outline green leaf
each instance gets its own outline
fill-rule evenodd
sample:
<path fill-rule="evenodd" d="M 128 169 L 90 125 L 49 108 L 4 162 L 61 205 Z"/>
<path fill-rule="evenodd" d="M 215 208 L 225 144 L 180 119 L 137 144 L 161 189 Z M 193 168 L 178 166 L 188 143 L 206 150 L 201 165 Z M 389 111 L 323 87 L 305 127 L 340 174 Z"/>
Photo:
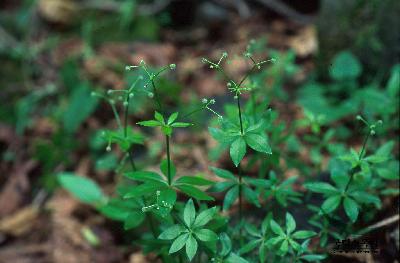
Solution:
<path fill-rule="evenodd" d="M 153 120 L 149 120 L 145 121 L 137 122 L 137 124 L 142 126 L 151 127 L 161 126 L 161 123 L 157 122 L 159 121 Z"/>
<path fill-rule="evenodd" d="M 183 176 L 181 177 L 175 181 L 178 184 L 185 184 L 202 186 L 209 185 L 213 184 L 214 182 L 203 178 L 199 176 Z"/>
<path fill-rule="evenodd" d="M 288 239 L 289 243 L 289 244 L 293 249 L 297 251 L 301 248 L 300 244 L 295 241 L 292 239 Z"/>
<path fill-rule="evenodd" d="M 400 64 L 395 64 L 391 69 L 391 73 L 390 78 L 387 83 L 386 85 L 386 89 L 389 95 L 390 96 L 394 98 L 399 94 L 400 88 Z"/>
<path fill-rule="evenodd" d="M 266 137 L 259 134 L 253 133 L 249 133 L 245 135 L 245 140 L 249 147 L 255 150 L 255 151 L 262 152 L 268 154 L 273 154 L 269 145 Z"/>
<path fill-rule="evenodd" d="M 155 112 L 154 116 L 155 120 L 156 120 L 163 124 L 165 124 L 165 122 L 164 118 L 162 114 L 156 111 Z"/>
<path fill-rule="evenodd" d="M 191 227 L 194 222 L 196 213 L 193 201 L 191 198 L 186 204 L 184 210 L 183 217 L 184 221 L 188 227 Z"/>
<path fill-rule="evenodd" d="M 87 83 L 83 83 L 75 89 L 74 89 L 69 99 L 69 104 L 66 110 L 63 115 L 63 124 L 67 132 L 71 133 L 76 131 L 79 127 L 82 122 L 86 120 L 95 109 L 97 104 L 98 100 L 90 95 L 91 90 Z"/>
<path fill-rule="evenodd" d="M 329 198 L 325 200 L 321 207 L 323 212 L 328 214 L 334 211 L 339 206 L 341 199 L 341 195 L 333 195 L 335 196 L 330 196 Z"/>
<path fill-rule="evenodd" d="M 277 244 L 286 238 L 284 237 L 286 236 L 276 236 L 278 237 L 274 237 L 267 240 L 269 241 L 265 242 L 265 246 L 268 247 L 269 247 L 273 246 Z"/>
<path fill-rule="evenodd" d="M 375 155 L 371 155 L 363 159 L 366 161 L 372 163 L 380 163 L 384 162 L 388 160 L 388 156 L 386 156 L 374 154 Z"/>
<path fill-rule="evenodd" d="M 223 145 L 228 145 L 232 143 L 235 139 L 235 137 L 227 135 L 225 132 L 220 129 L 215 128 L 211 127 L 209 127 L 209 131 L 212 137 L 216 140 Z"/>
<path fill-rule="evenodd" d="M 245 230 L 252 236 L 255 237 L 262 237 L 262 233 L 253 225 L 249 223 L 248 223 L 244 225 Z"/>
<path fill-rule="evenodd" d="M 179 237 L 175 239 L 170 248 L 169 253 L 170 254 L 174 253 L 178 251 L 184 247 L 189 237 L 189 234 L 187 233 L 185 233 L 179 236 Z"/>
<path fill-rule="evenodd" d="M 384 156 L 389 157 L 392 151 L 394 146 L 395 146 L 395 142 L 394 141 L 390 141 L 381 146 L 379 148 L 376 152 L 375 154 L 379 156 Z"/>
<path fill-rule="evenodd" d="M 168 161 L 167 159 L 163 159 L 160 165 L 160 169 L 163 174 L 167 177 L 168 175 Z M 176 168 L 174 164 L 171 159 L 170 166 L 171 176 L 172 180 L 175 176 L 176 174 Z"/>
<path fill-rule="evenodd" d="M 285 234 L 282 228 L 277 224 L 275 220 L 271 219 L 270 224 L 271 230 L 276 234 L 280 236 L 284 236 Z"/>
<path fill-rule="evenodd" d="M 201 241 L 205 242 L 209 242 L 216 241 L 218 238 L 217 234 L 212 231 L 208 229 L 199 229 L 194 232 L 197 238 Z"/>
<path fill-rule="evenodd" d="M 316 235 L 317 234 L 313 231 L 299 230 L 301 231 L 297 231 L 291 235 L 292 238 L 297 239 L 306 239 Z"/>
<path fill-rule="evenodd" d="M 129 213 L 124 222 L 124 230 L 128 230 L 136 227 L 140 225 L 143 221 L 145 217 L 143 213 L 138 211 L 133 211 Z"/>
<path fill-rule="evenodd" d="M 220 192 L 224 191 L 229 188 L 236 184 L 235 183 L 235 182 L 230 181 L 227 181 L 223 182 L 219 182 L 215 184 L 210 188 L 206 191 L 211 192 Z"/>
<path fill-rule="evenodd" d="M 328 183 L 319 182 L 315 182 L 313 183 L 309 183 L 305 184 L 305 188 L 306 188 L 311 191 L 328 195 L 336 194 L 340 191 Z"/>
<path fill-rule="evenodd" d="M 160 193 L 159 198 L 158 196 L 159 203 L 164 204 L 159 207 L 159 209 L 155 210 L 152 211 L 162 217 L 164 217 L 168 216 L 171 210 L 175 204 L 177 198 L 177 194 L 175 190 L 170 188 L 166 188 L 168 189 L 161 190 Z"/>
<path fill-rule="evenodd" d="M 172 127 L 170 126 L 161 126 L 161 130 L 165 135 L 170 136 L 172 135 Z"/>
<path fill-rule="evenodd" d="M 246 143 L 244 139 L 240 136 L 231 144 L 230 149 L 230 155 L 232 160 L 236 167 L 237 167 L 245 155 L 246 151 Z"/>
<path fill-rule="evenodd" d="M 175 128 L 183 128 L 193 125 L 190 123 L 180 122 L 176 122 L 171 125 L 171 126 Z"/>
<path fill-rule="evenodd" d="M 154 181 L 159 182 L 166 184 L 165 180 L 158 174 L 154 172 L 148 171 L 133 171 L 135 172 L 130 172 L 124 173 L 124 176 L 131 179 L 144 182 L 150 182 Z"/>
<path fill-rule="evenodd" d="M 226 258 L 225 262 L 228 263 L 249 263 L 248 261 L 243 258 L 239 256 L 234 253 L 232 253 Z"/>
<path fill-rule="evenodd" d="M 158 239 L 166 240 L 170 240 L 174 239 L 180 235 L 180 234 L 186 230 L 186 228 L 179 224 L 176 224 L 168 228 L 164 231 L 158 236 Z"/>
<path fill-rule="evenodd" d="M 234 180 L 235 182 L 236 178 L 230 171 L 229 171 L 222 169 L 214 167 L 210 167 L 210 168 L 218 177 L 230 180 Z"/>
<path fill-rule="evenodd" d="M 356 191 L 349 193 L 349 195 L 354 198 L 357 202 L 367 204 L 373 204 L 379 207 L 381 206 L 381 202 L 379 198 L 379 197 L 376 196 L 363 191 Z"/>
<path fill-rule="evenodd" d="M 103 202 L 106 198 L 101 189 L 94 181 L 88 178 L 65 172 L 66 173 L 61 173 L 57 175 L 58 180 L 62 187 L 68 191 L 76 198 L 80 201 L 85 203 L 92 204 L 97 204 Z"/>
<path fill-rule="evenodd" d="M 216 211 L 216 207 L 212 207 L 212 208 L 204 210 L 205 211 L 200 212 L 198 216 L 197 216 L 193 225 L 193 229 L 194 228 L 200 227 L 206 225 L 213 217 Z"/>
<path fill-rule="evenodd" d="M 133 187 L 134 188 L 124 195 L 124 198 L 131 198 L 140 197 L 146 195 L 155 194 L 156 191 L 164 189 L 166 186 L 167 185 L 160 183 L 156 183 L 155 181 L 153 182 L 145 183 L 141 185 Z"/>
<path fill-rule="evenodd" d="M 256 192 L 250 188 L 246 186 L 243 186 L 243 192 L 244 196 L 248 201 L 252 203 L 257 207 L 261 207 L 261 206 L 259 202 L 258 196 Z"/>
<path fill-rule="evenodd" d="M 280 255 L 285 256 L 288 251 L 288 241 L 286 240 L 284 240 L 281 245 L 279 249 Z"/>
<path fill-rule="evenodd" d="M 296 223 L 293 217 L 290 213 L 287 212 L 286 215 L 286 229 L 288 234 L 292 232 L 296 229 Z"/>
<path fill-rule="evenodd" d="M 357 220 L 357 219 L 359 211 L 357 203 L 352 199 L 347 197 L 345 198 L 344 199 L 343 204 L 345 211 L 347 215 L 353 223 L 354 222 Z"/>
<path fill-rule="evenodd" d="M 179 113 L 178 112 L 174 112 L 176 113 L 171 114 L 169 118 L 168 119 L 167 124 L 170 125 L 177 119 Z"/>
<path fill-rule="evenodd" d="M 265 232 L 269 229 L 271 218 L 272 220 L 272 212 L 269 212 L 262 222 L 261 227 L 262 233 L 267 233 Z"/>
<path fill-rule="evenodd" d="M 223 204 L 223 210 L 226 211 L 228 210 L 233 203 L 238 197 L 239 191 L 239 186 L 234 186 L 226 193 Z"/>
<path fill-rule="evenodd" d="M 325 255 L 321 255 L 312 254 L 308 255 L 304 255 L 300 257 L 300 258 L 309 262 L 320 261 L 326 258 L 326 256 Z"/>
<path fill-rule="evenodd" d="M 254 132 L 253 133 L 261 132 L 261 130 L 263 127 L 265 123 L 263 120 L 259 121 L 258 123 L 248 127 L 246 130 L 246 133 Z"/>
<path fill-rule="evenodd" d="M 186 243 L 186 253 L 189 259 L 189 261 L 191 261 L 195 255 L 197 251 L 198 245 L 198 244 L 195 238 L 194 238 L 191 234 Z"/>
<path fill-rule="evenodd" d="M 347 80 L 351 79 L 355 79 L 360 76 L 362 69 L 361 65 L 358 59 L 349 51 L 343 51 L 339 53 L 338 53 L 334 59 L 332 65 L 330 69 L 330 75 L 332 79 L 339 81 Z"/>
<path fill-rule="evenodd" d="M 251 240 L 251 241 L 247 243 L 239 249 L 238 254 L 241 255 L 245 254 L 253 250 L 258 246 L 261 241 L 260 239 L 254 239 L 256 240 Z"/>
<path fill-rule="evenodd" d="M 213 201 L 214 199 L 214 198 L 208 195 L 199 189 L 189 185 L 181 185 L 177 186 L 177 188 L 186 194 L 198 200 L 209 201 Z"/>
<path fill-rule="evenodd" d="M 221 243 L 221 250 L 220 255 L 224 257 L 230 253 L 232 248 L 232 244 L 230 239 L 228 235 L 224 232 L 219 235 L 219 239 Z"/>
<path fill-rule="evenodd" d="M 106 217 L 116 221 L 125 221 L 126 218 L 129 214 L 131 210 L 136 208 L 128 205 L 127 204 L 127 203 L 122 200 L 116 199 L 109 199 L 107 203 L 98 207 L 97 208 L 98 211 Z"/>

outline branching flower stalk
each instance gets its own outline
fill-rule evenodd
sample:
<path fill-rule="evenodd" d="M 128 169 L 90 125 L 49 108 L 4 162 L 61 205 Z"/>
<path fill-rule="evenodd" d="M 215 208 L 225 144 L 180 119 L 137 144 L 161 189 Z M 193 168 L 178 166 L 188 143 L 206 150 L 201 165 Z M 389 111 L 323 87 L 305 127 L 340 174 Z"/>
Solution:
<path fill-rule="evenodd" d="M 155 83 L 155 79 L 162 73 L 168 69 L 173 70 L 176 68 L 176 64 L 171 64 L 162 68 L 158 72 L 154 73 L 150 72 L 144 60 L 141 60 L 139 66 L 127 66 L 126 68 L 128 69 L 140 67 L 147 74 L 148 80 L 146 84 L 145 83 L 144 88 L 147 88 L 150 84 L 154 92 L 149 92 L 148 95 L 151 99 L 154 95 L 158 109 L 162 116 L 166 115 L 165 114 L 161 103 L 160 96 Z M 171 163 L 170 146 L 170 142 L 169 135 L 165 135 L 167 157 L 168 183 L 170 185 L 172 180 L 171 175 Z"/>
<path fill-rule="evenodd" d="M 356 119 L 362 122 L 366 125 L 368 129 L 368 133 L 366 135 L 364 139 L 363 144 L 358 156 L 358 161 L 360 162 L 362 159 L 366 151 L 368 141 L 370 138 L 370 137 L 375 135 L 376 133 L 376 131 L 375 130 L 378 125 L 382 125 L 382 121 L 380 120 L 378 120 L 375 124 L 371 124 L 366 121 L 362 116 L 358 115 L 357 115 Z M 345 191 L 346 192 L 351 184 L 354 178 L 355 173 L 354 169 L 352 169 L 348 183 L 346 184 Z"/>
<path fill-rule="evenodd" d="M 244 77 L 237 83 L 230 77 L 228 75 L 221 66 L 221 62 L 228 57 L 228 53 L 223 52 L 218 62 L 215 63 L 205 58 L 202 59 L 202 62 L 208 64 L 211 69 L 215 69 L 222 74 L 224 78 L 227 83 L 228 90 L 234 93 L 234 97 L 237 101 L 238 116 L 240 127 L 240 134 L 242 137 L 245 135 L 243 125 L 242 111 L 241 106 L 240 97 L 242 93 L 247 91 L 251 91 L 251 88 L 242 86 L 246 79 L 257 69 L 261 69 L 261 66 L 269 62 L 275 62 L 274 59 L 265 60 L 258 62 L 256 62 L 249 52 L 245 53 L 244 56 L 250 59 L 253 64 L 252 68 L 248 71 Z M 242 224 L 243 218 L 243 207 L 242 201 L 243 197 L 242 188 L 242 171 L 240 161 L 238 165 L 239 189 L 239 218 L 240 224 Z M 240 227 L 240 238 L 242 242 L 242 230 Z M 220 117 L 217 113 L 208 108 L 208 109 L 216 114 Z M 207 101 L 204 102 L 207 103 Z"/>
<path fill-rule="evenodd" d="M 132 84 L 129 89 L 119 90 L 115 90 L 111 89 L 107 91 L 107 95 L 111 95 L 121 93 L 125 94 L 125 98 L 121 97 L 118 99 L 124 100 L 123 104 L 124 108 L 124 123 L 122 123 L 115 105 L 115 100 L 103 95 L 96 92 L 92 92 L 91 96 L 94 96 L 105 99 L 110 105 L 115 118 L 117 122 L 118 128 L 119 130 L 123 131 L 124 139 L 127 139 L 128 133 L 128 121 L 129 111 L 130 99 L 134 97 L 134 89 L 137 85 L 138 81 L 144 79 L 140 75 Z M 133 157 L 133 145 L 131 145 L 127 152 L 128 157 L 133 171 L 138 171 Z M 151 215 L 146 215 L 147 219 L 148 217 L 149 226 L 154 237 L 158 236 L 155 226 L 154 221 Z M 110 141 L 107 147 L 107 151 L 111 151 Z M 127 66 L 126 69 L 129 70 L 135 66 Z M 146 206 L 146 201 L 143 197 L 142 201 Z"/>

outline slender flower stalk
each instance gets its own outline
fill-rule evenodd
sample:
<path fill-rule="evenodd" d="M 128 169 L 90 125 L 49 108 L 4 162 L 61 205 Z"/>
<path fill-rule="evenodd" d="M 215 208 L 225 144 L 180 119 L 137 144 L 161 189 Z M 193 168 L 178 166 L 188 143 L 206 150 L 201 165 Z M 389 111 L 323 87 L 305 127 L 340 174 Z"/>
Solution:
<path fill-rule="evenodd" d="M 368 141 L 371 136 L 375 135 L 375 129 L 377 125 L 381 125 L 382 123 L 382 121 L 380 120 L 374 124 L 372 124 L 372 125 L 359 115 L 357 116 L 357 120 L 358 120 L 364 123 L 368 128 L 368 132 L 366 135 L 364 139 L 363 144 L 358 157 L 358 160 L 361 161 L 366 151 Z M 356 171 L 352 170 L 350 176 L 350 178 L 345 187 L 345 192 L 347 191 L 354 178 L 355 172 Z"/>

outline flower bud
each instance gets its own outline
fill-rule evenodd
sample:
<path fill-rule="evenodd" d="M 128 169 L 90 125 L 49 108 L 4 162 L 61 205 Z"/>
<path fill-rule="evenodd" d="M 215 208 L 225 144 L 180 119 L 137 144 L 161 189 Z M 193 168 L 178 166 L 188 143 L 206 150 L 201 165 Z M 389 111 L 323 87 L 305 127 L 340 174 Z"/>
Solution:
<path fill-rule="evenodd" d="M 171 70 L 177 69 L 176 68 L 176 64 L 170 64 L 169 66 Z"/>

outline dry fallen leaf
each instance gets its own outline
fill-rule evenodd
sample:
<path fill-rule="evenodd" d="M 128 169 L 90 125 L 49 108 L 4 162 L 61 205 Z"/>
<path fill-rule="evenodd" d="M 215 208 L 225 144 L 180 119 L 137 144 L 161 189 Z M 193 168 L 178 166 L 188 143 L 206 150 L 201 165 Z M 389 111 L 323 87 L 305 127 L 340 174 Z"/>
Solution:
<path fill-rule="evenodd" d="M 40 15 L 45 19 L 50 22 L 55 23 L 59 23 L 68 25 L 74 23 L 75 19 L 79 12 L 79 5 L 73 0 L 40 0 L 38 3 L 38 10 Z"/>
<path fill-rule="evenodd" d="M 28 178 L 28 174 L 36 165 L 36 161 L 30 160 L 26 162 L 19 165 L 15 165 L 14 170 L 9 172 L 7 181 L 1 190 L 0 195 L 0 208 L 1 206 L 0 214 L 0 218 L 14 212 L 22 205 L 25 200 L 26 195 L 30 190 L 30 186 Z"/>
<path fill-rule="evenodd" d="M 300 30 L 297 35 L 294 36 L 289 39 L 289 45 L 295 52 L 299 57 L 305 57 L 311 55 L 312 55 L 317 51 L 318 47 L 318 43 L 315 26 L 311 25 Z"/>
<path fill-rule="evenodd" d="M 39 207 L 32 205 L 21 209 L 16 212 L 12 214 L 7 216 L 0 220 L 0 232 L 1 232 L 15 236 L 19 236 L 28 232 L 31 228 L 34 221 L 38 216 L 39 212 Z"/>

